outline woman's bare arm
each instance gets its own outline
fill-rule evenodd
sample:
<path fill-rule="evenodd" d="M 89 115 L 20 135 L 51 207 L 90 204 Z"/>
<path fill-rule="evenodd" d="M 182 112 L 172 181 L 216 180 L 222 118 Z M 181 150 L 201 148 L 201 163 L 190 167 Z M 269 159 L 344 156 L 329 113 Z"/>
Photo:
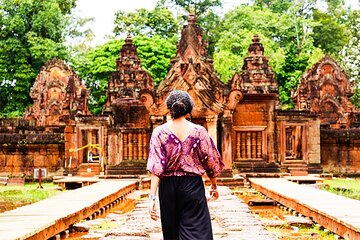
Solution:
<path fill-rule="evenodd" d="M 160 178 L 154 174 L 151 174 L 150 195 L 149 193 L 149 211 L 151 219 L 156 221 L 157 220 L 159 219 L 159 215 L 157 211 L 156 202 L 156 197 L 158 186 L 159 186 Z"/>

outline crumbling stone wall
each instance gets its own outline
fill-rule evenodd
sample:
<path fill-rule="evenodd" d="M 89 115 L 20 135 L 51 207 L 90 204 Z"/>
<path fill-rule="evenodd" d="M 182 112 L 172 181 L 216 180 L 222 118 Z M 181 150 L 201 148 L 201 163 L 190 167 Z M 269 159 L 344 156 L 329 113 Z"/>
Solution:
<path fill-rule="evenodd" d="M 46 127 L 36 127 L 34 122 L 21 119 L 0 119 L 0 173 L 4 176 L 8 176 L 32 178 L 34 170 L 34 168 L 46 168 L 49 178 L 62 169 L 64 158 L 65 149 L 63 129 L 60 127 L 49 129 L 44 128 Z"/>

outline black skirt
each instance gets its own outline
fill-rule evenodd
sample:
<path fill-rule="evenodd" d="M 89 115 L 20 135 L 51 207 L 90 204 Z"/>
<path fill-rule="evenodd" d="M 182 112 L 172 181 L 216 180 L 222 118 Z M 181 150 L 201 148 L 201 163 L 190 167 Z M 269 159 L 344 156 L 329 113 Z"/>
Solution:
<path fill-rule="evenodd" d="M 170 177 L 164 177 L 160 180 L 159 189 L 160 212 L 163 235 L 163 240 L 213 240 L 211 222 L 206 199 L 204 185 L 201 176 L 172 176 Z"/>

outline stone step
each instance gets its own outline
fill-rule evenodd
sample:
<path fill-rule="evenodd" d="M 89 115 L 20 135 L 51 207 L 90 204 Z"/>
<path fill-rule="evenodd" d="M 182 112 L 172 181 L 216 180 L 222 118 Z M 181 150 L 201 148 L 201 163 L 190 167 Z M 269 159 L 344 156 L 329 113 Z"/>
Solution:
<path fill-rule="evenodd" d="M 93 177 L 100 174 L 101 170 L 101 165 L 100 167 L 99 163 L 85 163 L 81 165 L 80 165 L 77 170 L 76 173 L 77 176 L 86 177 Z"/>
<path fill-rule="evenodd" d="M 146 168 L 141 167 L 137 168 L 133 167 L 134 168 L 125 168 L 125 167 L 122 169 L 106 169 L 106 175 L 142 175 L 147 174 L 147 172 Z"/>
<path fill-rule="evenodd" d="M 275 206 L 277 202 L 273 200 L 259 199 L 255 200 L 249 200 L 248 203 L 249 206 Z"/>

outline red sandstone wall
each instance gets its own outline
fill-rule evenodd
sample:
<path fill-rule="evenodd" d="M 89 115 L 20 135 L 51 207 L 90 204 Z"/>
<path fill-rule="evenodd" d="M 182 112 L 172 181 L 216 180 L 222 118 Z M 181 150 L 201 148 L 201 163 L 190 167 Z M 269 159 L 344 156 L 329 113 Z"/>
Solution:
<path fill-rule="evenodd" d="M 16 145 L 2 146 L 0 149 L 0 175 L 3 176 L 29 177 L 31 178 L 33 176 L 34 168 L 47 168 L 48 177 L 53 176 L 57 172 L 61 170 L 63 164 L 64 154 L 64 144 L 38 144 Z"/>
<path fill-rule="evenodd" d="M 62 174 L 61 170 L 64 165 L 64 139 L 63 128 L 62 126 L 54 127 L 41 127 L 35 126 L 35 122 L 22 119 L 1 118 L 0 121 L 0 176 L 8 176 L 25 177 L 29 178 L 33 177 L 34 168 L 46 168 L 49 177 L 53 176 L 55 173 Z"/>
<path fill-rule="evenodd" d="M 328 172 L 342 174 L 360 174 L 360 129 L 352 129 L 348 130 L 342 129 L 321 129 L 321 164 L 323 168 L 324 172 Z"/>
<path fill-rule="evenodd" d="M 272 105 L 268 102 L 254 101 L 246 101 L 239 103 L 234 112 L 233 117 L 234 123 L 233 121 L 233 126 L 266 126 L 267 124 L 267 118 L 263 115 L 267 114 L 271 106 Z"/>
<path fill-rule="evenodd" d="M 267 162 L 276 162 L 275 142 L 274 127 L 275 129 L 274 116 L 274 106 L 275 102 L 273 99 L 269 99 L 263 100 L 257 99 L 252 101 L 250 100 L 245 100 L 239 103 L 234 112 L 233 117 L 233 127 L 235 128 L 238 126 L 243 127 L 266 126 L 267 145 L 267 149 L 266 154 L 267 158 Z M 233 146 L 235 146 L 235 141 L 233 138 Z"/>

